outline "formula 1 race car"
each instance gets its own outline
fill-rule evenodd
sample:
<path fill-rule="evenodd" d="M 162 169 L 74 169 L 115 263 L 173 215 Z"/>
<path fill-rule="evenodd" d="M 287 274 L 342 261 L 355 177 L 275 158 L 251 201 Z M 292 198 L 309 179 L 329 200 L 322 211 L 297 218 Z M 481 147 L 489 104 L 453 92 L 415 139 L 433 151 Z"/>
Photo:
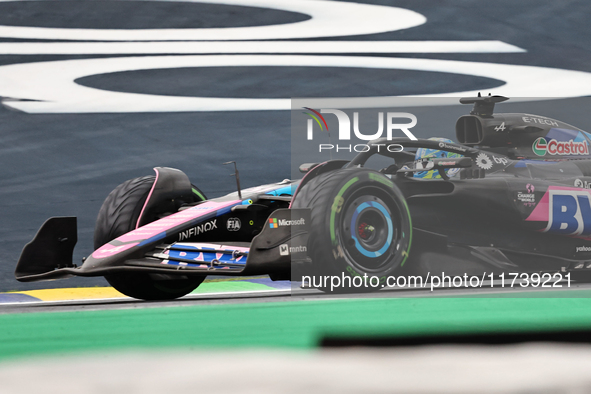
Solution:
<path fill-rule="evenodd" d="M 208 200 L 181 170 L 156 167 L 156 175 L 132 179 L 120 185 L 107 197 L 98 214 L 94 238 L 95 250 L 79 268 L 72 264 L 72 252 L 77 240 L 76 217 L 49 218 L 23 251 L 15 271 L 18 281 L 35 281 L 73 276 L 104 276 L 112 286 L 124 294 L 141 299 L 173 299 L 191 292 L 209 275 L 268 275 L 274 280 L 299 280 L 304 274 L 382 277 L 402 273 L 424 275 L 444 272 L 451 275 L 514 272 L 544 273 L 581 272 L 591 269 L 591 134 L 557 120 L 529 114 L 493 114 L 494 104 L 508 99 L 500 96 L 461 98 L 462 103 L 475 105 L 470 114 L 459 118 L 456 124 L 457 143 L 444 139 L 378 139 L 351 161 L 336 160 L 302 166 L 303 179 L 259 186 Z M 372 155 L 384 155 L 392 162 L 380 171 L 363 167 Z M 403 150 L 378 149 L 389 144 L 403 145 Z"/>

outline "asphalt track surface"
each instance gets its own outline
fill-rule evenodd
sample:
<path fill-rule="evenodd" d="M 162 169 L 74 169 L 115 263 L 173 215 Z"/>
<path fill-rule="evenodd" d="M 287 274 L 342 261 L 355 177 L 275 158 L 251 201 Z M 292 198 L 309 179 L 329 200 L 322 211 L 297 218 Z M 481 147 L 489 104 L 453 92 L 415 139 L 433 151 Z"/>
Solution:
<path fill-rule="evenodd" d="M 14 267 L 22 248 L 33 236 L 45 219 L 51 216 L 78 216 L 79 240 L 75 255 L 75 263 L 90 253 L 95 218 L 102 201 L 113 188 L 127 179 L 152 173 L 154 165 L 180 168 L 210 197 L 234 191 L 233 180 L 223 162 L 234 159 L 238 162 L 244 188 L 290 177 L 290 111 L 249 111 L 68 114 L 64 113 L 24 113 L 0 107 L 0 208 L 2 224 L 0 231 L 0 291 L 42 288 L 107 285 L 103 278 L 77 278 L 64 281 L 19 284 L 13 277 Z M 535 66 L 591 72 L 591 38 L 587 21 L 591 6 L 587 1 L 542 2 L 534 1 L 458 1 L 361 1 L 370 4 L 393 5 L 415 11 L 427 17 L 427 23 L 413 28 L 384 33 L 322 38 L 330 41 L 447 40 L 498 40 L 526 50 L 518 53 L 380 53 L 367 56 L 439 59 Z M 171 96 L 286 98 L 297 96 L 321 97 L 329 95 L 335 97 L 441 93 L 499 87 L 503 82 L 497 79 L 458 74 L 403 70 L 371 70 L 351 68 L 267 67 L 266 66 L 162 69 L 92 75 L 78 80 L 81 85 L 108 90 Z M 31 1 L 0 3 L 0 25 L 111 29 L 261 26 L 305 21 L 307 16 L 303 13 L 225 5 L 166 2 L 138 2 Z M 125 55 L 36 55 L 0 54 L 0 66 L 64 60 L 121 57 Z M 441 116 L 414 131 L 418 137 L 440 136 L 453 138 L 453 124 L 459 113 L 449 113 L 436 107 L 433 113 Z M 587 112 L 578 108 L 565 113 L 564 121 L 591 131 Z M 48 43 L 62 41 L 5 37 L 0 43 Z M 542 87 L 550 81 L 539 80 Z M 554 96 L 549 88 L 545 96 Z M 320 39 L 302 38 L 311 42 Z"/>
<path fill-rule="evenodd" d="M 170 301 L 143 301 L 125 297 L 110 299 L 95 299 L 4 303 L 0 304 L 0 314 L 48 312 L 62 312 L 152 308 L 227 305 L 234 305 L 285 302 L 320 301 L 344 301 L 358 299 L 409 298 L 452 298 L 456 299 L 467 298 L 503 299 L 568 298 L 589 298 L 591 294 L 591 284 L 572 284 L 569 288 L 548 290 L 544 289 L 515 287 L 511 289 L 499 287 L 467 290 L 462 288 L 442 288 L 431 291 L 427 289 L 386 289 L 376 292 L 352 294 L 327 294 L 315 289 L 281 289 L 265 291 L 237 292 L 222 292 L 218 294 L 194 294 Z"/>

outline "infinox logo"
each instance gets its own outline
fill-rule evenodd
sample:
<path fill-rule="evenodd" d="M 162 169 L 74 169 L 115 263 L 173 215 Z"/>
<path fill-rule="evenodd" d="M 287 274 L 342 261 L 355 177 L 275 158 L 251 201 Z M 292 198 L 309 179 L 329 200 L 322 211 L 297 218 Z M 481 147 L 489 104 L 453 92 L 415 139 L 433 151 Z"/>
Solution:
<path fill-rule="evenodd" d="M 378 130 L 372 134 L 365 134 L 360 131 L 359 122 L 359 112 L 353 112 L 353 134 L 359 139 L 365 141 L 371 141 L 382 137 L 384 133 L 384 117 L 386 120 L 386 136 L 387 140 L 392 140 L 394 130 L 401 130 L 410 140 L 418 140 L 409 129 L 417 125 L 417 117 L 411 113 L 399 112 L 387 112 L 385 117 L 383 112 L 378 112 Z M 308 107 L 303 108 L 309 111 L 304 113 L 311 117 L 307 121 L 307 140 L 314 140 L 314 122 L 318 125 L 321 131 L 327 130 L 330 138 L 330 132 L 326 120 L 322 114 L 332 114 L 336 116 L 338 123 L 338 141 L 350 141 L 352 136 L 351 131 L 351 122 L 349 116 L 343 111 L 335 109 L 320 109 L 320 112 Z M 403 150 L 402 144 L 365 144 L 349 145 L 319 144 L 319 151 L 327 150 L 365 152 L 369 150 L 372 146 L 377 146 L 378 153 L 382 147 L 391 152 L 395 152 Z M 394 119 L 409 119 L 410 123 L 394 123 Z"/>
<path fill-rule="evenodd" d="M 535 140 L 532 146 L 532 149 L 535 154 L 539 156 L 545 156 L 547 153 L 551 155 L 589 155 L 588 145 L 586 141 L 574 142 L 572 139 L 568 142 L 552 140 L 549 143 L 544 137 L 540 137 Z"/>
<path fill-rule="evenodd" d="M 205 223 L 194 227 L 188 230 L 179 233 L 179 240 L 181 241 L 192 237 L 218 228 L 216 223 L 217 219 L 213 220 Z"/>

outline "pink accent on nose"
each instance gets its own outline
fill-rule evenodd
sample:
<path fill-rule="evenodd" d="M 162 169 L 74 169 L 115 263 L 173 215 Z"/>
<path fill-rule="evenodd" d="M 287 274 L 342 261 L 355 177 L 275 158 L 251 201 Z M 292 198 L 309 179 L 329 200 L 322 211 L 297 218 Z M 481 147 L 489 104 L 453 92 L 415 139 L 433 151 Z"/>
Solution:
<path fill-rule="evenodd" d="M 140 241 L 148 239 L 156 235 L 173 228 L 181 224 L 186 222 L 208 214 L 219 209 L 238 204 L 241 200 L 233 200 L 235 201 L 223 202 L 223 203 L 211 201 L 205 202 L 199 205 L 176 213 L 136 229 L 117 238 L 117 240 L 123 242 Z"/>
<path fill-rule="evenodd" d="M 565 190 L 580 191 L 580 189 L 571 187 L 554 186 L 550 186 L 542 198 L 527 219 L 524 220 L 529 221 L 537 221 L 548 222 L 550 209 L 549 204 L 549 192 L 552 190 Z"/>
<path fill-rule="evenodd" d="M 109 257 L 131 248 L 139 244 L 139 241 L 134 243 L 117 246 L 115 246 L 108 244 L 104 245 L 92 253 L 92 257 L 98 259 Z"/>
<path fill-rule="evenodd" d="M 136 230 L 138 228 L 143 215 L 147 205 L 150 200 L 152 194 L 154 190 L 159 177 L 159 171 L 155 167 L 154 170 L 156 174 L 155 180 L 152 186 L 144 204 L 141 211 L 135 226 Z"/>

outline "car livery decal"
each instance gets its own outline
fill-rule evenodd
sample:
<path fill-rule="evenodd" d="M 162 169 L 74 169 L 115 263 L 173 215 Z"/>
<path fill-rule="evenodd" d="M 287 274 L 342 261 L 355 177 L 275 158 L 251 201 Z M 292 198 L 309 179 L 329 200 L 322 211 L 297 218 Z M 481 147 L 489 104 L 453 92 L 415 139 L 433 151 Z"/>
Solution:
<path fill-rule="evenodd" d="M 297 182 L 286 186 L 284 186 L 275 190 L 268 191 L 266 194 L 277 196 L 286 195 L 293 195 L 293 193 L 298 184 Z"/>
<path fill-rule="evenodd" d="M 577 188 L 567 187 L 550 186 L 540 201 L 526 220 L 527 221 L 547 222 L 546 228 L 540 231 L 573 236 L 591 239 L 591 190 Z"/>
<path fill-rule="evenodd" d="M 545 137 L 540 137 L 535 140 L 532 145 L 532 151 L 538 156 L 572 156 L 589 155 L 589 148 L 588 141 L 584 133 L 579 131 L 567 129 L 552 128 Z"/>
<path fill-rule="evenodd" d="M 246 255 L 233 256 L 232 252 L 238 251 L 244 253 L 249 253 L 249 247 L 237 247 L 218 244 L 200 243 L 176 243 L 173 247 L 182 247 L 183 250 L 170 249 L 165 252 L 170 258 L 170 260 L 174 260 L 176 258 L 180 258 L 184 260 L 193 260 L 200 263 L 203 262 L 210 263 L 215 260 L 220 263 L 224 263 L 238 266 L 242 266 L 246 264 Z M 224 250 L 229 253 L 216 253 L 215 250 Z M 171 264 L 167 261 L 162 264 Z M 184 261 L 178 264 L 183 266 Z M 205 250 L 212 250 L 212 252 L 208 252 Z M 190 249 L 195 249 L 195 251 L 188 250 Z"/>
<path fill-rule="evenodd" d="M 93 257 L 98 259 L 108 257 L 117 254 L 133 247 L 139 244 L 139 242 L 134 242 L 132 243 L 115 246 L 108 243 L 104 245 L 95 251 L 92 255 Z"/>
<path fill-rule="evenodd" d="M 143 245 L 165 237 L 168 230 L 185 223 L 198 219 L 206 220 L 227 213 L 232 206 L 242 203 L 241 199 L 232 201 L 222 202 L 209 201 L 166 217 L 136 229 L 117 238 L 109 243 L 104 245 L 91 254 L 95 259 L 109 257 L 124 250 L 116 249 L 122 243 L 126 243 L 135 242 L 129 247 L 137 245 Z M 115 245 L 110 244 L 115 241 Z"/>

